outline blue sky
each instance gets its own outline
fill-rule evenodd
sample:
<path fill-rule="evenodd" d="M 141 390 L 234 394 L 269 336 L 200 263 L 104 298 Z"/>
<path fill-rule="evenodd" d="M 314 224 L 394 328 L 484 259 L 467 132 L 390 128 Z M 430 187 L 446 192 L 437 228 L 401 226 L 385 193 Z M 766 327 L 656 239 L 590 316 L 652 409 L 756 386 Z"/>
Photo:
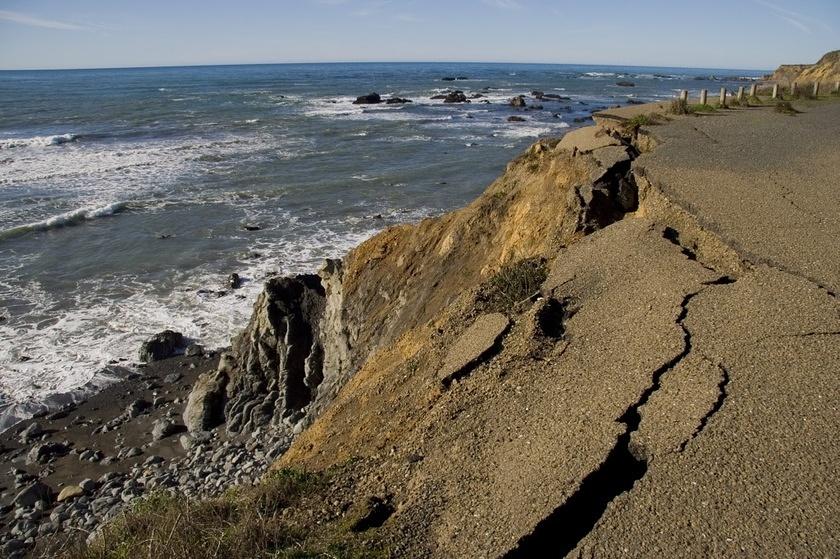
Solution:
<path fill-rule="evenodd" d="M 781 63 L 813 62 L 826 51 L 840 48 L 840 0 L 654 0 L 604 0 L 587 2 L 552 0 L 157 0 L 0 0 L 0 69 L 33 68 L 74 68 L 282 62 L 349 61 L 474 61 L 620 64 L 755 69 L 771 69 Z"/>

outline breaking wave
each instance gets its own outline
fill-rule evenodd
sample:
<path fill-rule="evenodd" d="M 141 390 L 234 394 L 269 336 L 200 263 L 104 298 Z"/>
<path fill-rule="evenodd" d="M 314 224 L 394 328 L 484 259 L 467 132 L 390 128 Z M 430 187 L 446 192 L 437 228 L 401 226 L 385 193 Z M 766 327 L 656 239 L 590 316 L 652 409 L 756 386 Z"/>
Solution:
<path fill-rule="evenodd" d="M 76 141 L 80 136 L 68 133 L 67 134 L 44 136 L 38 136 L 27 138 L 19 138 L 0 140 L 0 149 L 7 149 L 27 147 L 42 147 L 55 146 Z"/>
<path fill-rule="evenodd" d="M 30 232 L 39 231 L 44 231 L 79 224 L 86 221 L 102 217 L 111 216 L 124 210 L 127 206 L 127 202 L 115 202 L 99 207 L 86 207 L 80 208 L 54 216 L 44 220 L 23 225 L 0 231 L 0 240 L 19 236 Z"/>

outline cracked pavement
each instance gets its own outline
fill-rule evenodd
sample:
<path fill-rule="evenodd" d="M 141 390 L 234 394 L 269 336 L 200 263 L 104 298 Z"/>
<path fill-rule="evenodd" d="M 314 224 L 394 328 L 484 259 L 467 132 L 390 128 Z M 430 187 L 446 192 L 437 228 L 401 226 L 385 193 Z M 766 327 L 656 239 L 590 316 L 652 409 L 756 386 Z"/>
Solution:
<path fill-rule="evenodd" d="M 356 478 L 359 493 L 393 495 L 397 511 L 383 527 L 400 557 L 435 557 L 811 557 L 840 556 L 840 437 L 840 304 L 835 294 L 840 286 L 840 197 L 837 192 L 839 103 L 816 106 L 793 118 L 760 109 L 682 118 L 652 129 L 660 145 L 634 162 L 652 186 L 639 211 L 564 248 L 555 256 L 539 302 L 515 317 L 498 351 L 478 362 L 467 377 L 441 393 L 440 372 L 448 354 L 476 316 L 467 292 L 436 318 L 369 360 L 321 418 L 297 440 L 280 465 L 323 469 L 337 464 L 340 457 L 360 457 Z M 561 338 L 549 339 L 535 326 L 540 307 L 553 300 L 575 310 L 564 318 Z"/>

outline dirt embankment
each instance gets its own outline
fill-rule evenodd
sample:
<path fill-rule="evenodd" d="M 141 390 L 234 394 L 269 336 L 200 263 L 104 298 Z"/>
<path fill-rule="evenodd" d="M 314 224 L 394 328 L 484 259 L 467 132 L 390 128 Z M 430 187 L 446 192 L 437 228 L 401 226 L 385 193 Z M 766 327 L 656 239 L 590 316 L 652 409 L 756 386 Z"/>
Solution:
<path fill-rule="evenodd" d="M 816 64 L 797 64 L 781 65 L 771 76 L 768 81 L 784 85 L 788 85 L 794 82 L 801 84 L 820 82 L 828 86 L 832 86 L 840 80 L 840 49 L 826 53 Z"/>

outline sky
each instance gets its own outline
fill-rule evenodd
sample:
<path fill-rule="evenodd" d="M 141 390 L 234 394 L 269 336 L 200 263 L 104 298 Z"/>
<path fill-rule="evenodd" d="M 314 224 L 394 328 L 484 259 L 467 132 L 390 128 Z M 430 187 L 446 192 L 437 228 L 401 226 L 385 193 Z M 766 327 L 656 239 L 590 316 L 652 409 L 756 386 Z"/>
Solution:
<path fill-rule="evenodd" d="M 603 0 L 586 2 L 555 0 L 100 0 L 0 0 L 0 69 L 79 68 L 297 62 L 396 61 L 466 61 L 638 65 L 771 70 L 782 63 L 813 63 L 825 52 L 840 48 L 840 0 Z"/>

